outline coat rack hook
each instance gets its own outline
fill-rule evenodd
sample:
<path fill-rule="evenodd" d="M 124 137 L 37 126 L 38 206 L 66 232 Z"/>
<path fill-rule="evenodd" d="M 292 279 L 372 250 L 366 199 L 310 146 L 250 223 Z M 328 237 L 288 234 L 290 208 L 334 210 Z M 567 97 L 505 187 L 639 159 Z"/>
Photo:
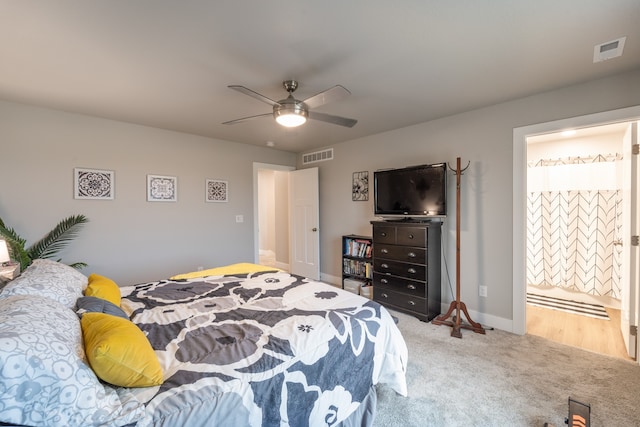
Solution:
<path fill-rule="evenodd" d="M 460 174 L 461 173 L 467 170 L 470 166 L 470 162 L 469 160 L 466 166 L 460 170 Z M 452 171 L 457 173 L 457 168 L 452 167 L 448 162 L 447 164 L 448 168 Z"/>

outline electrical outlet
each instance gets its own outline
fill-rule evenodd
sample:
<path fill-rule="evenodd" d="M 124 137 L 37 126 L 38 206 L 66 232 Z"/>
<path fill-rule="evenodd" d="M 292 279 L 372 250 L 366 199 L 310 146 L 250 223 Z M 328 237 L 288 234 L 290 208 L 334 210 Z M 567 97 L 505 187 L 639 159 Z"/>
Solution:
<path fill-rule="evenodd" d="M 244 220 L 243 215 L 236 215 L 236 223 L 243 223 Z"/>
<path fill-rule="evenodd" d="M 479 296 L 482 297 L 487 297 L 487 286 L 479 286 Z"/>

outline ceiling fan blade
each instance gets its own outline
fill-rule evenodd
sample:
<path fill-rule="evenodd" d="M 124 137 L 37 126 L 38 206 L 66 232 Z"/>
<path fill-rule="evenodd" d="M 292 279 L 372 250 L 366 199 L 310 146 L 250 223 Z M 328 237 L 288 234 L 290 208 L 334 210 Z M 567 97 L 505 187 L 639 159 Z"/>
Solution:
<path fill-rule="evenodd" d="M 273 116 L 273 113 L 264 113 L 266 114 L 261 114 L 242 118 L 228 121 L 221 123 L 224 124 L 229 125 L 243 122 L 251 120 L 257 118 L 268 116 Z"/>
<path fill-rule="evenodd" d="M 357 120 L 344 117 L 331 115 L 323 113 L 316 112 L 310 111 L 309 114 L 309 118 L 312 119 L 322 121 L 329 123 L 352 128 L 357 122 Z"/>
<path fill-rule="evenodd" d="M 230 88 L 252 97 L 258 100 L 266 103 L 273 106 L 280 105 L 279 103 L 246 87 L 239 85 L 229 85 L 228 88 Z"/>
<path fill-rule="evenodd" d="M 316 108 L 327 103 L 339 100 L 351 94 L 347 89 L 340 85 L 337 85 L 333 87 L 310 97 L 303 101 L 309 108 Z"/>

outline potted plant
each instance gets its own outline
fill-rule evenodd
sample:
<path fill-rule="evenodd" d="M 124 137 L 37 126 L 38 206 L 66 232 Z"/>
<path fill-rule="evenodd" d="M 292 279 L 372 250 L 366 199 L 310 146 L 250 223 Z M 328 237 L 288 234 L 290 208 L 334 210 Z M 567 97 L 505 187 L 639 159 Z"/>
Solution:
<path fill-rule="evenodd" d="M 26 239 L 20 237 L 16 231 L 12 228 L 8 228 L 0 217 L 0 238 L 5 240 L 14 259 L 20 264 L 21 270 L 26 269 L 31 263 L 35 259 L 41 258 L 48 259 L 54 258 L 78 233 L 82 225 L 89 221 L 84 215 L 75 215 L 64 219 L 57 224 L 54 228 L 38 241 L 26 248 Z M 88 266 L 83 262 L 77 262 L 69 265 L 78 269 Z"/>

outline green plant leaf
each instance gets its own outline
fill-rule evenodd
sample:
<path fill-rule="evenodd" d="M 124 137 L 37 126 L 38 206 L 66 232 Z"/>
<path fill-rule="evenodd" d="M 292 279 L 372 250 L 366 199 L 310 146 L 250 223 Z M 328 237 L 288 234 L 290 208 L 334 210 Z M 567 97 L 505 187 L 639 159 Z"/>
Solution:
<path fill-rule="evenodd" d="M 87 223 L 88 219 L 83 215 L 75 215 L 62 220 L 58 225 L 40 240 L 29 247 L 25 249 L 26 240 L 19 236 L 15 230 L 6 226 L 0 217 L 0 238 L 6 241 L 13 259 L 20 262 L 22 272 L 29 266 L 34 259 L 41 258 L 52 258 L 72 240 L 78 233 L 82 224 Z M 73 267 L 79 269 L 87 266 L 87 264 L 82 262 L 78 262 L 71 265 Z"/>
<path fill-rule="evenodd" d="M 26 249 L 28 256 L 32 259 L 45 258 L 51 258 L 56 255 L 59 251 L 66 247 L 69 242 L 75 238 L 80 229 L 81 225 L 87 223 L 88 219 L 83 215 L 75 215 L 64 219 L 57 224 L 54 228 L 41 239 Z"/>
<path fill-rule="evenodd" d="M 81 269 L 87 267 L 87 264 L 83 262 L 76 262 L 68 265 L 76 269 Z"/>

